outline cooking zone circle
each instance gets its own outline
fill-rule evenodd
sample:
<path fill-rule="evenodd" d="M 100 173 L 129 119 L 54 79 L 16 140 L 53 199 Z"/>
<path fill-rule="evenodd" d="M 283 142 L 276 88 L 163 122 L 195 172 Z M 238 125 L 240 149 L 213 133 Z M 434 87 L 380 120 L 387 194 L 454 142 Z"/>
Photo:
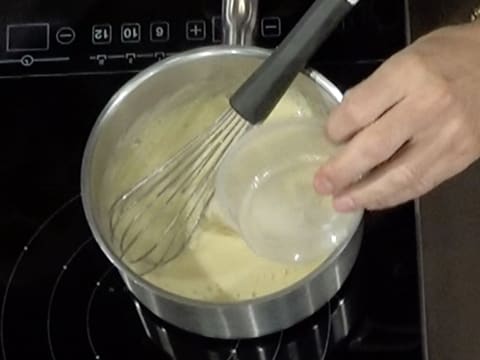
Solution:
<path fill-rule="evenodd" d="M 339 325 L 348 323 L 349 319 L 339 318 L 339 314 L 346 313 L 341 307 L 345 302 L 344 298 L 334 299 L 311 317 L 287 330 L 260 338 L 245 340 L 221 340 L 205 338 L 179 329 L 164 322 L 142 306 L 125 287 L 118 273 L 102 253 L 92 238 L 84 219 L 80 201 L 77 195 L 68 201 L 48 218 L 25 245 L 12 269 L 1 306 L 0 331 L 1 350 L 4 360 L 23 359 L 27 357 L 61 359 L 112 359 L 116 358 L 173 359 L 211 358 L 213 353 L 217 359 L 255 359 L 310 358 L 315 353 L 315 359 L 324 359 L 329 344 L 336 343 L 346 336 L 346 330 Z M 29 343 L 40 343 L 40 347 L 30 347 Z M 19 342 L 27 346 L 18 347 Z"/>

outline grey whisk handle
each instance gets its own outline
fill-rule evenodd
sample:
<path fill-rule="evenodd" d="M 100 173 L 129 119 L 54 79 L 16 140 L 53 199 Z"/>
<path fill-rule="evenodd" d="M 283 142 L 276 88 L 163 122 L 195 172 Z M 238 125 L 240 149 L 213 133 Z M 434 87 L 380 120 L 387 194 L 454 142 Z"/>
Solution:
<path fill-rule="evenodd" d="M 263 121 L 268 116 L 295 78 L 298 73 L 304 69 L 308 61 L 319 47 L 327 38 L 345 16 L 359 0 L 316 0 L 274 52 L 267 58 L 230 98 L 231 107 L 246 120 L 253 124 Z"/>

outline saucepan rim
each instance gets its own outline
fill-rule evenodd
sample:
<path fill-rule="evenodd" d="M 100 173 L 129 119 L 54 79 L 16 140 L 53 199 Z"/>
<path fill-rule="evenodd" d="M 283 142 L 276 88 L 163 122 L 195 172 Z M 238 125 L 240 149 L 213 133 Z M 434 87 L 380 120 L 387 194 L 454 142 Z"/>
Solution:
<path fill-rule="evenodd" d="M 265 58 L 271 51 L 254 46 L 242 46 L 217 45 L 200 47 L 173 55 L 148 67 L 126 82 L 111 98 L 97 118 L 89 136 L 84 152 L 81 169 L 81 197 L 87 221 L 95 239 L 103 252 L 116 268 L 137 284 L 149 291 L 155 295 L 186 306 L 201 308 L 213 307 L 217 309 L 225 309 L 253 304 L 267 303 L 273 300 L 293 292 L 312 279 L 316 277 L 332 265 L 361 229 L 362 225 L 363 214 L 360 214 L 355 232 L 339 246 L 317 267 L 306 276 L 286 287 L 277 291 L 252 299 L 229 302 L 217 302 L 192 299 L 172 293 L 154 285 L 131 270 L 127 264 L 118 257 L 101 233 L 99 222 L 94 213 L 92 199 L 91 169 L 94 162 L 93 155 L 106 121 L 113 118 L 109 116 L 125 98 L 145 81 L 159 72 L 185 62 L 193 61 L 202 58 L 213 56 L 236 55 L 244 55 L 250 57 Z M 321 74 L 313 69 L 305 69 L 304 74 L 314 81 L 316 85 L 328 92 L 337 102 L 341 102 L 342 94 L 336 86 Z"/>

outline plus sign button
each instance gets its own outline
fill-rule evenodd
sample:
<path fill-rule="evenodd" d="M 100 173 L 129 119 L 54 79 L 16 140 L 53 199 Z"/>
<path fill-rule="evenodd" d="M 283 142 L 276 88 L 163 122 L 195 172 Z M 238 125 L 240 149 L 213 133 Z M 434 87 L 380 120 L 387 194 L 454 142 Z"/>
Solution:
<path fill-rule="evenodd" d="M 186 39 L 188 40 L 197 41 L 201 41 L 206 39 L 206 21 L 202 20 L 190 20 L 192 21 L 187 21 L 186 26 Z"/>

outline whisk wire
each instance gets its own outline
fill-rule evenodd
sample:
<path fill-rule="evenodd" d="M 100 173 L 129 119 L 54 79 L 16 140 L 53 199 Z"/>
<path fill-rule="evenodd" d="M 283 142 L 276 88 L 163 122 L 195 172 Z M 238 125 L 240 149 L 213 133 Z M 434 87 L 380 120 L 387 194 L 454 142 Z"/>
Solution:
<path fill-rule="evenodd" d="M 178 160 L 193 148 L 194 150 L 198 143 L 201 151 L 207 144 L 205 140 L 205 134 L 197 136 L 171 158 L 163 165 L 159 167 L 153 172 L 146 176 L 128 191 L 116 200 L 111 206 L 110 227 L 111 232 L 118 225 L 119 217 L 126 211 L 138 203 L 141 199 L 140 195 L 133 201 L 129 203 L 127 200 L 141 191 L 147 196 L 165 176 L 172 175 L 166 170 L 172 167 L 179 169 L 178 164 L 184 165 L 181 168 L 187 168 L 196 159 L 192 157 L 193 161 L 186 163 L 179 162 Z M 219 125 L 219 123 L 215 122 L 211 130 L 212 132 L 216 132 Z M 209 135 L 208 130 L 206 135 Z M 176 180 L 173 178 L 172 182 Z"/>
<path fill-rule="evenodd" d="M 110 210 L 110 228 L 113 238 L 119 241 L 120 258 L 124 259 L 130 257 L 128 261 L 131 265 L 146 266 L 139 274 L 144 275 L 175 258 L 186 246 L 201 220 L 204 213 L 214 194 L 213 179 L 217 169 L 227 150 L 251 125 L 230 108 L 218 118 L 203 135 L 196 137 L 188 143 L 168 161 L 115 201 Z M 143 236 L 146 229 L 159 229 L 158 234 Z M 154 211 L 154 207 L 158 207 L 158 211 Z M 176 203 L 181 206 L 175 208 Z M 147 240 L 152 242 L 144 244 Z M 153 235 L 157 240 L 152 240 Z"/>
<path fill-rule="evenodd" d="M 158 190 L 153 199 L 149 202 L 136 214 L 132 217 L 119 237 L 121 239 L 120 248 L 121 253 L 125 253 L 125 240 L 133 225 L 137 224 L 138 220 L 146 213 L 150 210 L 152 206 L 158 204 L 157 200 L 168 190 L 172 190 L 170 195 L 162 204 L 168 205 L 173 197 L 178 196 L 178 192 L 188 187 L 188 183 L 192 183 L 201 173 L 213 155 L 224 140 L 214 142 L 214 146 L 210 146 L 204 151 L 203 146 L 212 142 L 218 138 L 218 134 L 224 134 L 224 138 L 231 132 L 231 128 L 239 125 L 234 122 L 228 122 L 226 130 L 222 130 L 220 126 L 216 132 L 207 138 L 202 145 L 195 152 L 189 153 L 182 151 L 180 152 L 189 154 L 184 161 L 179 162 L 186 165 L 181 168 L 176 168 L 170 169 L 165 167 L 163 172 L 157 172 L 163 175 L 154 182 Z M 165 178 L 175 172 L 179 173 L 165 184 L 160 185 Z M 136 203 L 152 193 L 148 192 L 144 192 L 143 196 L 139 194 Z M 130 242 L 135 241 L 139 234 L 134 234 Z M 179 186 L 173 186 L 176 182 L 180 182 Z M 201 155 L 201 161 L 198 161 L 199 155 Z M 188 171 L 183 171 L 186 167 Z"/>
<path fill-rule="evenodd" d="M 156 204 L 155 201 L 159 199 L 161 195 L 163 195 L 170 184 L 167 184 L 156 195 L 153 200 L 148 203 L 148 205 L 144 207 L 142 211 L 135 216 L 135 218 L 130 221 L 126 229 L 122 235 L 122 243 L 120 247 L 123 252 L 122 256 L 129 250 L 131 246 L 138 238 L 142 229 L 140 229 L 138 233 L 134 235 L 132 241 L 128 244 L 126 249 L 123 247 L 124 243 L 125 237 L 133 224 L 142 216 L 149 210 L 150 210 L 152 206 Z M 196 179 L 198 174 L 201 172 L 203 166 L 209 161 L 207 157 L 197 164 L 193 170 L 193 173 L 187 173 L 191 176 L 183 176 L 183 181 L 181 187 L 178 187 L 172 193 L 167 199 L 164 204 L 167 205 L 171 200 L 178 192 L 180 188 L 189 180 Z M 188 202 L 185 202 L 184 206 L 180 209 L 172 220 L 167 226 L 165 230 L 164 234 L 168 232 L 176 223 L 182 213 L 183 210 L 188 206 Z M 214 147 L 216 148 L 219 146 L 218 144 Z M 154 217 L 150 220 L 153 221 Z"/>
<path fill-rule="evenodd" d="M 166 249 L 161 255 L 160 259 L 154 261 L 150 267 L 142 272 L 138 272 L 139 276 L 143 276 L 156 270 L 159 266 L 167 263 L 176 257 L 180 253 L 182 252 L 188 243 L 188 241 L 175 241 L 181 233 L 180 227 L 177 227 L 177 230 L 171 241 L 169 241 Z M 203 196 L 207 196 L 205 203 L 202 207 L 206 207 L 211 200 L 213 196 L 214 191 L 208 191 L 208 186 L 203 186 L 202 192 L 202 196 L 198 198 L 187 217 L 192 216 L 198 205 L 202 203 L 201 200 Z M 201 216 L 197 216 L 191 229 L 185 235 L 186 239 L 190 239 L 198 225 L 201 219 Z M 133 264 L 136 264 L 147 258 L 149 256 L 159 247 L 158 241 L 150 250 L 149 252 L 145 254 L 140 258 L 136 260 Z M 173 244 L 179 244 L 178 249 L 171 251 Z M 200 211 L 203 212 L 203 209 Z"/>
<path fill-rule="evenodd" d="M 116 236 L 115 231 L 118 227 L 124 213 L 131 209 L 146 197 L 150 195 L 166 177 L 171 177 L 169 183 L 165 184 L 159 192 L 164 188 L 168 188 L 180 178 L 185 173 L 185 169 L 190 168 L 197 160 L 198 154 L 205 150 L 209 145 L 209 138 L 217 135 L 222 128 L 222 121 L 217 120 L 205 134 L 197 136 L 166 162 L 163 166 L 159 167 L 152 173 L 142 179 L 131 189 L 116 200 L 111 207 L 110 212 L 110 230 L 113 240 L 118 239 L 121 243 L 120 248 L 124 248 L 123 242 L 124 234 Z M 143 215 L 143 211 L 131 219 L 132 224 Z M 124 231 L 128 231 L 128 224 Z M 185 154 L 190 155 L 185 158 Z M 184 157 L 183 161 L 178 161 Z M 128 200 L 133 197 L 132 201 Z"/>

